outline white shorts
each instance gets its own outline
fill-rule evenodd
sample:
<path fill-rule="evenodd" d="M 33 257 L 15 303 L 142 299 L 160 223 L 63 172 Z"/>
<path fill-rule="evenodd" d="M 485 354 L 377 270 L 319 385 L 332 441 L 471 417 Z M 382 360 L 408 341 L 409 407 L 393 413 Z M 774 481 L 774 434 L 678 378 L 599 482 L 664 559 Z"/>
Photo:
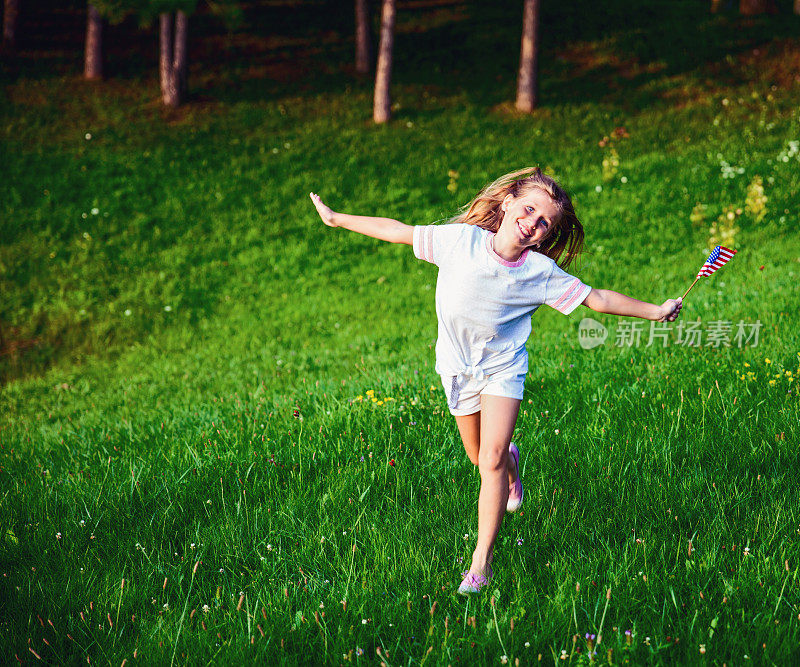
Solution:
<path fill-rule="evenodd" d="M 485 394 L 522 400 L 524 393 L 524 382 L 527 372 L 515 368 L 485 376 L 481 381 L 469 376 L 459 382 L 456 376 L 441 375 L 441 379 L 447 399 L 450 413 L 455 416 L 463 416 L 473 414 L 481 410 L 481 395 Z"/>

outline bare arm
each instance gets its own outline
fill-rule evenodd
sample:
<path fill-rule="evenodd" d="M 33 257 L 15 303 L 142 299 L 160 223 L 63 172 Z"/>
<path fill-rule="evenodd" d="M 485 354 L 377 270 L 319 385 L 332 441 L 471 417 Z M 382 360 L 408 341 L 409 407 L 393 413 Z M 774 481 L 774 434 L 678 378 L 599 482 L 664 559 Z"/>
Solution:
<path fill-rule="evenodd" d="M 674 321 L 678 316 L 682 307 L 682 299 L 669 299 L 660 306 L 646 302 L 640 301 L 614 291 L 593 288 L 582 304 L 597 312 L 625 316 L 632 316 L 650 320 L 665 321 Z"/>
<path fill-rule="evenodd" d="M 413 226 L 388 218 L 353 215 L 335 212 L 325 205 L 317 194 L 310 192 L 310 197 L 316 208 L 322 220 L 327 226 L 344 228 L 367 236 L 394 243 L 413 245 Z"/>

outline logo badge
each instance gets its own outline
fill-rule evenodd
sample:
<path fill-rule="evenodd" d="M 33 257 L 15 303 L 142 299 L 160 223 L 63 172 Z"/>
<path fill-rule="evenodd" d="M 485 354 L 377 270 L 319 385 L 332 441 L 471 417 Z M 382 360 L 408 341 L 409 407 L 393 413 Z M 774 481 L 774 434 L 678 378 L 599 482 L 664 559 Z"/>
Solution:
<path fill-rule="evenodd" d="M 604 343 L 608 336 L 608 331 L 604 325 L 597 321 L 591 318 L 583 318 L 580 323 L 578 336 L 580 346 L 585 350 L 592 349 Z"/>

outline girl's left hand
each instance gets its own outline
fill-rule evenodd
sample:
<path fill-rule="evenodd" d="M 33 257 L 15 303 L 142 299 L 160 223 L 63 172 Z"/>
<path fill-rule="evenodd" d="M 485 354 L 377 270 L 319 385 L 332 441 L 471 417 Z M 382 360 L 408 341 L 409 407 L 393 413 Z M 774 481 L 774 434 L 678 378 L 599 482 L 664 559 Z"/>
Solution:
<path fill-rule="evenodd" d="M 676 299 L 669 299 L 663 303 L 661 307 L 662 315 L 658 319 L 659 322 L 674 321 L 678 316 L 682 307 L 682 298 Z"/>

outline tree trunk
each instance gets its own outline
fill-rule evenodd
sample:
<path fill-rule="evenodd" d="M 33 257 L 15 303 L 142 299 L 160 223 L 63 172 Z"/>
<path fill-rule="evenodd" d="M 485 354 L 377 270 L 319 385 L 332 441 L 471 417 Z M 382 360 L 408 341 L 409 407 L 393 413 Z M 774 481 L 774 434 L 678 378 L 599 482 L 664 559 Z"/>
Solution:
<path fill-rule="evenodd" d="M 395 0 L 383 0 L 382 9 L 380 43 L 376 71 L 376 80 L 375 84 L 373 118 L 375 123 L 385 123 L 391 118 L 391 109 L 390 86 L 393 52 L 394 30 L 396 7 Z"/>
<path fill-rule="evenodd" d="M 538 35 L 539 13 L 539 0 L 524 0 L 522 39 L 516 105 L 517 110 L 529 113 L 538 105 Z"/>
<path fill-rule="evenodd" d="M 161 13 L 160 18 L 160 57 L 159 62 L 162 99 L 165 106 L 173 108 L 180 106 L 185 100 L 188 88 L 188 17 L 184 11 L 177 11 L 174 15 L 170 13 Z"/>
<path fill-rule="evenodd" d="M 160 84 L 163 103 L 167 106 L 175 106 L 174 101 L 176 97 L 174 90 L 174 83 L 172 73 L 173 51 L 173 35 L 174 19 L 172 13 L 162 13 L 159 17 L 159 38 L 160 52 L 159 56 L 160 80 Z"/>
<path fill-rule="evenodd" d="M 103 21 L 97 8 L 93 5 L 88 5 L 87 27 L 85 49 L 85 57 L 84 78 L 90 80 L 98 80 L 103 78 L 103 56 L 102 37 Z"/>
<path fill-rule="evenodd" d="M 16 32 L 19 9 L 19 0 L 4 0 L 3 46 L 4 48 L 12 52 L 16 46 Z"/>
<path fill-rule="evenodd" d="M 181 104 L 186 100 L 188 89 L 188 17 L 186 13 L 182 11 L 177 11 L 175 21 L 175 32 L 173 66 L 173 74 L 175 78 L 175 86 L 178 93 L 178 101 L 175 107 Z"/>
<path fill-rule="evenodd" d="M 356 22 L 356 71 L 361 74 L 365 74 L 369 72 L 370 66 L 370 45 L 371 37 L 370 33 L 369 12 L 368 0 L 356 0 L 355 6 Z"/>

